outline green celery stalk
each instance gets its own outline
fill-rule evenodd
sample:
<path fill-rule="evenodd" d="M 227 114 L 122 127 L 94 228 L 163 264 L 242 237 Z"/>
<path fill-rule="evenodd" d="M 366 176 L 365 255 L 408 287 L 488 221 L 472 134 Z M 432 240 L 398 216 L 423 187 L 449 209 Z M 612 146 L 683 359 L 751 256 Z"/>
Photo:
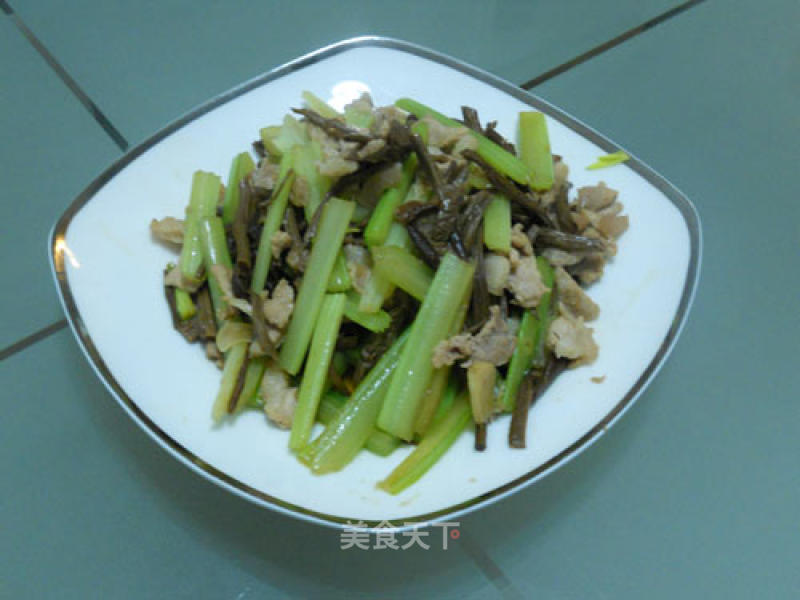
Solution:
<path fill-rule="evenodd" d="M 239 205 L 240 195 L 239 184 L 246 176 L 254 170 L 255 165 L 249 153 L 243 152 L 234 157 L 230 169 L 227 185 L 223 202 L 223 209 L 222 216 L 224 225 L 228 225 L 232 223 L 234 219 Z"/>
<path fill-rule="evenodd" d="M 421 435 L 425 433 L 434 419 L 443 398 L 442 394 L 449 382 L 451 371 L 451 367 L 442 367 L 433 371 L 430 384 L 417 411 L 414 428 L 415 433 Z M 468 288 L 460 302 L 455 319 L 449 332 L 448 337 L 455 335 L 462 329 L 470 303 L 471 288 Z"/>
<path fill-rule="evenodd" d="M 279 361 L 282 368 L 293 375 L 299 373 L 324 296 L 326 285 L 329 280 L 337 254 L 340 249 L 354 209 L 354 203 L 333 197 L 323 207 L 318 230 L 312 248 L 304 276 L 297 297 L 293 314 L 281 349 Z"/>
<path fill-rule="evenodd" d="M 544 293 L 535 311 L 529 310 L 523 314 L 517 336 L 517 344 L 508 366 L 505 386 L 500 404 L 503 411 L 509 412 L 513 411 L 521 382 L 526 372 L 532 367 L 544 368 L 544 351 L 549 325 L 553 318 L 553 313 L 551 309 L 552 299 L 552 289 L 554 282 L 554 274 L 552 268 L 544 257 L 537 257 L 537 263 L 543 282 L 551 290 Z"/>
<path fill-rule="evenodd" d="M 260 386 L 266 367 L 266 357 L 254 357 L 248 361 L 243 388 L 233 413 L 238 413 L 249 407 L 252 407 L 253 399 L 258 396 Z"/>
<path fill-rule="evenodd" d="M 334 108 L 311 92 L 309 91 L 303 91 L 301 95 L 309 108 L 324 117 L 329 119 L 339 117 L 341 116 Z"/>
<path fill-rule="evenodd" d="M 373 428 L 373 431 L 364 444 L 364 448 L 372 453 L 382 457 L 388 456 L 402 444 L 401 440 L 385 432 Z"/>
<path fill-rule="evenodd" d="M 392 283 L 373 270 L 366 284 L 366 288 L 363 293 L 359 304 L 359 311 L 366 313 L 377 313 L 381 308 L 386 299 L 392 294 L 395 288 Z"/>
<path fill-rule="evenodd" d="M 384 243 L 389 233 L 390 228 L 394 221 L 394 213 L 398 206 L 404 202 L 416 173 L 418 160 L 416 154 L 411 154 L 404 160 L 401 179 L 396 185 L 384 191 L 364 231 L 364 237 L 368 246 L 376 246 Z"/>
<path fill-rule="evenodd" d="M 219 324 L 224 320 L 228 305 L 223 296 L 222 289 L 216 277 L 212 271 L 211 267 L 219 265 L 232 270 L 232 262 L 228 251 L 223 223 L 219 217 L 202 218 L 199 224 L 200 232 L 200 238 L 211 298 L 217 323 Z"/>
<path fill-rule="evenodd" d="M 401 247 L 391 246 L 376 246 L 371 251 L 374 262 L 374 272 L 402 289 L 418 300 L 422 301 L 427 293 L 434 275 L 430 268 L 423 262 Z"/>
<path fill-rule="evenodd" d="M 344 316 L 350 320 L 373 332 L 379 333 L 384 331 L 391 323 L 391 317 L 386 311 L 380 310 L 374 313 L 365 313 L 359 309 L 360 297 L 357 293 L 351 290 L 347 296 L 344 312 Z"/>
<path fill-rule="evenodd" d="M 340 470 L 355 457 L 375 429 L 375 423 L 391 379 L 399 360 L 400 354 L 409 336 L 409 330 L 405 330 L 383 355 L 363 379 L 334 420 L 325 429 L 320 436 L 298 454 L 299 458 L 310 465 L 313 472 L 321 474 Z"/>
<path fill-rule="evenodd" d="M 484 242 L 487 248 L 498 253 L 507 254 L 510 252 L 511 244 L 511 207 L 508 199 L 499 195 L 494 195 L 492 199 L 486 208 L 484 215 Z"/>
<path fill-rule="evenodd" d="M 441 399 L 431 420 L 430 426 L 437 424 L 449 413 L 459 393 L 458 387 L 452 378 L 448 382 Z"/>
<path fill-rule="evenodd" d="M 316 417 L 319 422 L 326 425 L 334 419 L 347 400 L 347 396 L 335 391 L 328 390 L 323 396 L 319 404 Z"/>
<path fill-rule="evenodd" d="M 196 313 L 196 307 L 189 293 L 181 288 L 174 288 L 175 300 L 175 304 L 178 315 L 182 321 L 192 318 Z"/>
<path fill-rule="evenodd" d="M 347 267 L 346 260 L 341 249 L 337 255 L 331 275 L 327 287 L 327 291 L 331 293 L 346 292 L 352 287 L 352 282 Z"/>
<path fill-rule="evenodd" d="M 529 184 L 529 171 L 525 164 L 518 158 L 484 136 L 472 130 L 468 130 L 478 141 L 477 153 L 495 169 L 521 184 L 525 185 Z M 415 115 L 420 119 L 429 116 L 444 125 L 452 127 L 464 127 L 464 126 L 429 107 L 409 98 L 403 98 L 395 102 L 396 106 Z"/>
<path fill-rule="evenodd" d="M 305 125 L 290 115 L 286 115 L 283 120 L 282 125 L 265 127 L 260 130 L 260 136 L 265 148 L 270 155 L 278 157 L 284 156 L 287 153 L 295 146 L 301 146 L 308 143 L 308 135 Z"/>
<path fill-rule="evenodd" d="M 264 289 L 272 258 L 272 247 L 271 238 L 280 227 L 288 204 L 289 197 L 295 178 L 295 174 L 291 167 L 292 163 L 292 155 L 288 152 L 281 161 L 280 182 L 273 192 L 274 196 L 268 207 L 258 245 L 251 281 L 251 291 L 257 294 Z"/>
<path fill-rule="evenodd" d="M 329 390 L 321 400 L 317 415 L 318 421 L 326 426 L 335 419 L 348 400 L 346 396 Z M 389 455 L 401 444 L 400 440 L 386 433 L 373 428 L 371 433 L 364 444 L 364 448 L 376 455 L 384 457 Z"/>
<path fill-rule="evenodd" d="M 545 191 L 551 188 L 554 181 L 553 162 L 546 121 L 543 113 L 526 111 L 519 114 L 519 150 L 520 158 L 529 170 L 531 187 L 538 191 Z"/>
<path fill-rule="evenodd" d="M 503 411 L 508 412 L 513 411 L 520 385 L 525 374 L 531 365 L 539 329 L 539 321 L 533 311 L 526 310 L 523 314 L 517 334 L 517 342 L 508 366 L 505 386 L 500 404 Z"/>
<path fill-rule="evenodd" d="M 430 425 L 437 410 L 441 403 L 444 394 L 447 388 L 451 372 L 451 367 L 445 366 L 434 370 L 430 380 L 429 386 L 426 390 L 415 417 L 414 432 L 419 435 L 424 435 Z"/>
<path fill-rule="evenodd" d="M 224 366 L 219 390 L 213 404 L 212 411 L 212 418 L 215 423 L 219 423 L 227 413 L 228 405 L 235 388 L 239 373 L 247 358 L 249 347 L 248 342 L 242 342 L 232 346 L 230 350 L 225 354 Z"/>
<path fill-rule="evenodd" d="M 452 308 L 458 306 L 471 285 L 475 265 L 462 261 L 449 251 L 442 260 L 427 294 L 412 325 L 409 341 L 403 352 L 395 375 L 392 379 L 378 421 L 379 428 L 409 442 L 413 436 L 414 422 L 419 404 L 429 383 L 433 369 L 432 358 L 434 347 L 448 335 L 458 312 Z"/>
<path fill-rule="evenodd" d="M 433 424 L 428 432 L 413 451 L 390 473 L 388 477 L 379 483 L 378 487 L 391 494 L 395 495 L 401 492 L 420 479 L 441 457 L 453 444 L 462 433 L 471 419 L 470 407 L 465 397 L 461 395 L 454 401 L 450 410 L 444 418 Z"/>
<path fill-rule="evenodd" d="M 308 358 L 298 393 L 298 399 L 292 423 L 289 444 L 290 450 L 298 450 L 308 443 L 334 351 L 344 310 L 346 296 L 342 294 L 329 294 L 324 297 L 312 338 Z"/>
<path fill-rule="evenodd" d="M 196 171 L 193 176 L 190 200 L 186 213 L 184 239 L 179 263 L 182 277 L 190 281 L 199 281 L 201 269 L 203 265 L 203 256 L 200 238 L 200 220 L 207 217 L 215 217 L 221 183 L 220 178 L 212 173 Z"/>
<path fill-rule="evenodd" d="M 593 170 L 611 167 L 624 162 L 630 159 L 629 155 L 623 151 L 618 151 L 598 157 L 596 161 L 585 168 L 588 170 Z"/>
<path fill-rule="evenodd" d="M 352 126 L 367 129 L 371 127 L 374 121 L 374 116 L 371 109 L 362 110 L 357 107 L 347 105 L 344 109 L 344 116 L 346 124 Z"/>
<path fill-rule="evenodd" d="M 293 154 L 294 166 L 297 176 L 305 180 L 308 187 L 308 200 L 304 208 L 306 219 L 310 223 L 315 212 L 325 197 L 331 185 L 331 178 L 320 174 L 317 167 L 317 163 L 322 157 L 322 152 L 319 143 L 313 140 L 303 145 L 292 148 L 291 153 Z"/>

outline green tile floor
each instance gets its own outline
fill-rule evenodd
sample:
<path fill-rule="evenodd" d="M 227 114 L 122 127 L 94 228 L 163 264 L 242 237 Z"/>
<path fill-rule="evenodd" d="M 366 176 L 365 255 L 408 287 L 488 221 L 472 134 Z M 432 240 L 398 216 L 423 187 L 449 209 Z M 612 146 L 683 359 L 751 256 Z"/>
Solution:
<path fill-rule="evenodd" d="M 800 477 L 798 339 L 800 188 L 793 176 L 800 122 L 795 108 L 800 86 L 800 11 L 795 1 L 754 2 L 710 0 L 697 4 L 538 85 L 533 91 L 611 137 L 672 181 L 694 201 L 703 219 L 704 259 L 700 287 L 689 322 L 670 360 L 638 403 L 604 438 L 570 464 L 525 491 L 461 520 L 462 539 L 446 551 L 340 552 L 336 533 L 256 508 L 200 479 L 162 452 L 120 410 L 93 374 L 68 331 L 62 329 L 0 362 L 5 414 L 0 423 L 0 463 L 7 484 L 0 500 L 0 598 L 480 597 L 485 598 L 794 598 L 800 596 Z M 149 2 L 135 3 L 11 1 L 12 15 L 0 15 L 0 167 L 5 183 L 2 205 L 3 307 L 0 350 L 62 318 L 47 265 L 46 233 L 73 197 L 122 152 L 18 29 L 22 21 L 126 139 L 134 143 L 213 94 L 309 50 L 349 36 L 375 32 L 421 43 L 485 68 L 516 83 L 528 81 L 679 5 L 675 2 L 502 2 L 424 4 L 416 14 L 413 3 L 283 3 Z"/>

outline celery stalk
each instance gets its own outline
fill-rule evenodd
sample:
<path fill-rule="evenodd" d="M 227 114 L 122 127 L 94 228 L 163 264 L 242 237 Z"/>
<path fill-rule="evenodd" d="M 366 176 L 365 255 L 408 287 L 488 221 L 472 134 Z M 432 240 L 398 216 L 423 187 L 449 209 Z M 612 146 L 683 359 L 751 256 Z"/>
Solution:
<path fill-rule="evenodd" d="M 433 278 L 433 273 L 428 266 L 403 248 L 391 246 L 379 246 L 371 249 L 374 262 L 374 271 L 387 280 L 399 287 L 420 301 L 424 299 Z"/>
<path fill-rule="evenodd" d="M 403 171 L 400 181 L 394 186 L 384 191 L 364 231 L 364 237 L 368 246 L 376 246 L 384 243 L 394 219 L 394 213 L 397 207 L 404 202 L 409 190 L 416 172 L 418 160 L 415 154 L 410 154 L 403 164 Z"/>
<path fill-rule="evenodd" d="M 256 167 L 249 153 L 243 152 L 234 157 L 230 169 L 227 185 L 223 202 L 223 209 L 222 216 L 224 225 L 228 225 L 232 223 L 235 217 L 238 208 L 240 196 L 239 183 Z"/>
<path fill-rule="evenodd" d="M 273 198 L 268 207 L 258 245 L 251 281 L 251 291 L 257 294 L 264 289 L 272 258 L 272 237 L 281 226 L 288 203 L 290 193 L 295 179 L 295 175 L 292 169 L 292 156 L 289 152 L 281 159 L 280 181 L 273 193 Z"/>
<path fill-rule="evenodd" d="M 551 308 L 554 277 L 553 269 L 544 257 L 537 257 L 537 266 L 542 276 L 543 283 L 551 290 L 544 294 L 535 310 L 526 311 L 523 315 L 517 335 L 517 344 L 509 363 L 505 386 L 500 404 L 504 412 L 511 412 L 515 405 L 520 385 L 525 374 L 532 366 L 539 368 L 544 367 L 544 348 L 546 341 L 548 328 L 553 316 Z"/>
<path fill-rule="evenodd" d="M 400 354 L 409 336 L 407 329 L 383 355 L 360 383 L 337 416 L 325 429 L 321 435 L 299 453 L 298 457 L 307 462 L 315 473 L 326 473 L 340 470 L 354 458 L 374 430 L 376 419 L 383 403 L 385 394 L 399 359 Z"/>
<path fill-rule="evenodd" d="M 585 168 L 588 170 L 593 170 L 611 167 L 624 162 L 630 159 L 630 156 L 626 153 L 622 151 L 615 152 L 598 157 L 596 161 Z"/>
<path fill-rule="evenodd" d="M 430 427 L 438 423 L 445 417 L 446 417 L 459 394 L 459 389 L 453 379 L 450 379 L 447 386 L 444 391 L 441 399 L 431 420 Z"/>
<path fill-rule="evenodd" d="M 470 129 L 470 134 L 474 136 L 478 142 L 477 153 L 495 169 L 521 184 L 525 185 L 529 184 L 529 170 L 523 162 L 518 158 L 484 136 Z M 463 125 L 431 108 L 409 98 L 403 98 L 395 102 L 396 106 L 413 114 L 421 119 L 429 116 L 444 125 L 452 127 L 463 127 Z"/>
<path fill-rule="evenodd" d="M 189 293 L 181 288 L 174 288 L 175 300 L 175 305 L 177 313 L 181 320 L 188 320 L 196 314 L 196 307 Z"/>
<path fill-rule="evenodd" d="M 419 404 L 428 386 L 433 369 L 432 358 L 434 347 L 448 335 L 458 312 L 453 310 L 453 306 L 458 306 L 471 284 L 475 265 L 461 260 L 451 253 L 447 253 L 442 260 L 427 294 L 412 325 L 409 341 L 402 354 L 396 373 L 391 382 L 378 421 L 379 428 L 409 442 L 413 436 L 414 422 Z"/>
<path fill-rule="evenodd" d="M 216 215 L 216 209 L 219 198 L 221 182 L 219 177 L 211 173 L 200 171 L 196 171 L 193 176 L 190 200 L 186 213 L 184 239 L 179 263 L 182 277 L 190 281 L 198 281 L 203 263 L 203 257 L 200 239 L 200 220 L 207 217 L 212 217 Z"/>
<path fill-rule="evenodd" d="M 495 195 L 486 208 L 484 215 L 484 242 L 487 248 L 493 251 L 504 254 L 508 254 L 511 247 L 511 208 L 509 200 L 503 196 Z"/>
<path fill-rule="evenodd" d="M 529 170 L 531 187 L 538 191 L 546 191 L 552 187 L 554 179 L 553 162 L 546 121 L 543 113 L 537 112 L 521 112 L 519 116 L 519 150 L 520 158 Z"/>
<path fill-rule="evenodd" d="M 523 314 L 517 334 L 517 342 L 508 366 L 505 386 L 500 404 L 504 412 L 511 412 L 514 408 L 520 385 L 525 373 L 530 367 L 536 343 L 539 326 L 538 318 L 532 311 L 528 310 Z"/>
<path fill-rule="evenodd" d="M 346 296 L 342 294 L 329 294 L 324 297 L 312 338 L 308 358 L 298 393 L 298 400 L 292 423 L 289 444 L 290 450 L 297 450 L 306 445 L 309 439 L 335 347 L 343 314 Z"/>
<path fill-rule="evenodd" d="M 284 156 L 295 146 L 301 146 L 308 143 L 308 135 L 305 125 L 290 115 L 286 115 L 283 120 L 282 125 L 265 127 L 260 130 L 260 136 L 265 148 L 270 155 L 278 157 Z"/>
<path fill-rule="evenodd" d="M 366 288 L 363 293 L 359 304 L 359 311 L 366 313 L 377 313 L 381 308 L 386 299 L 394 292 L 394 285 L 380 274 L 373 270 L 366 284 Z"/>
<path fill-rule="evenodd" d="M 212 407 L 212 418 L 215 423 L 220 422 L 227 412 L 229 402 L 234 392 L 239 373 L 247 358 L 249 347 L 248 342 L 241 342 L 233 346 L 226 354 L 219 390 Z"/>
<path fill-rule="evenodd" d="M 461 395 L 454 402 L 448 414 L 441 420 L 433 425 L 414 450 L 390 473 L 388 477 L 379 483 L 378 487 L 391 494 L 398 494 L 420 479 L 441 457 L 453 444 L 465 429 L 471 418 L 470 407 L 465 397 Z"/>
<path fill-rule="evenodd" d="M 328 391 L 321 400 L 317 415 L 318 421 L 326 426 L 335 419 L 349 398 L 338 393 Z M 385 457 L 392 453 L 401 443 L 398 439 L 386 433 L 373 428 L 372 431 L 364 444 L 365 449 L 379 456 Z"/>
<path fill-rule="evenodd" d="M 307 185 L 308 191 L 307 203 L 304 207 L 306 219 L 310 223 L 315 212 L 325 197 L 331 185 L 331 178 L 320 174 L 316 163 L 322 158 L 321 147 L 317 141 L 312 140 L 304 145 L 292 148 L 291 152 L 294 162 L 294 166 L 297 176 L 303 179 Z"/>
<path fill-rule="evenodd" d="M 219 265 L 232 270 L 232 263 L 227 246 L 224 228 L 220 217 L 202 218 L 199 224 L 200 238 L 211 298 L 215 316 L 218 324 L 224 320 L 228 305 L 223 296 L 221 285 L 212 271 L 211 267 Z"/>
<path fill-rule="evenodd" d="M 298 293 L 294 311 L 281 349 L 279 361 L 284 370 L 294 375 L 299 372 L 324 298 L 325 290 L 328 281 L 354 209 L 354 203 L 333 197 L 327 203 L 322 210 L 319 226 L 312 248 L 304 276 Z"/>
<path fill-rule="evenodd" d="M 327 291 L 331 293 L 346 292 L 352 287 L 352 282 L 347 267 L 346 260 L 341 249 L 336 258 L 330 279 L 327 286 Z"/>
<path fill-rule="evenodd" d="M 451 372 L 451 367 L 445 366 L 434 370 L 430 380 L 429 386 L 426 390 L 415 417 L 414 430 L 415 434 L 424 435 L 430 425 L 439 406 L 448 384 Z"/>
<path fill-rule="evenodd" d="M 345 317 L 354 322 L 371 331 L 378 333 L 382 332 L 391 324 L 391 317 L 386 311 L 380 310 L 374 313 L 365 313 L 359 309 L 360 297 L 356 292 L 352 291 L 347 295 L 344 312 Z"/>
<path fill-rule="evenodd" d="M 441 367 L 433 372 L 430 384 L 417 411 L 414 428 L 415 433 L 424 434 L 435 417 L 443 398 L 443 393 L 450 379 L 451 367 Z M 469 306 L 471 290 L 468 290 L 462 298 L 453 323 L 449 332 L 448 337 L 455 335 L 462 329 Z"/>
<path fill-rule="evenodd" d="M 247 366 L 243 388 L 234 410 L 235 414 L 241 412 L 246 408 L 252 406 L 253 399 L 258 395 L 260 386 L 266 367 L 266 357 L 256 357 L 250 359 Z"/>
<path fill-rule="evenodd" d="M 309 91 L 303 91 L 301 95 L 307 106 L 314 111 L 326 118 L 335 118 L 341 116 L 336 110 L 316 95 Z"/>

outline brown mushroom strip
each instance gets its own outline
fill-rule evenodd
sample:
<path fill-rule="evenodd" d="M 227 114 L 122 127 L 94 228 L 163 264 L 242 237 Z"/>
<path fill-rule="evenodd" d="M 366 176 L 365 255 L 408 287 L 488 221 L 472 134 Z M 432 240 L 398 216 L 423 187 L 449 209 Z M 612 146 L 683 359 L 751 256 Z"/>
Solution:
<path fill-rule="evenodd" d="M 478 330 L 487 322 L 490 316 L 490 299 L 485 267 L 483 247 L 483 243 L 477 243 L 473 249 L 473 254 L 475 258 L 475 269 L 473 281 L 471 300 L 469 308 L 469 318 L 470 328 L 474 328 Z"/>
<path fill-rule="evenodd" d="M 248 273 L 251 267 L 251 254 L 250 241 L 248 237 L 248 229 L 252 211 L 254 210 L 254 194 L 251 193 L 251 188 L 246 177 L 239 183 L 240 201 L 231 227 L 231 231 L 235 244 L 236 255 L 235 266 L 235 270 L 242 272 Z"/>
<path fill-rule="evenodd" d="M 533 402 L 536 392 L 536 373 L 531 371 L 526 374 L 521 383 L 512 414 L 512 417 L 509 429 L 508 442 L 509 446 L 513 448 L 526 448 L 526 432 L 529 409 Z"/>
<path fill-rule="evenodd" d="M 249 361 L 249 356 L 246 354 L 244 361 L 243 361 L 238 373 L 233 391 L 229 399 L 226 409 L 229 414 L 233 414 L 234 413 L 244 386 L 246 372 Z"/>
<path fill-rule="evenodd" d="M 305 117 L 309 122 L 318 127 L 331 137 L 342 140 L 366 143 L 373 139 L 371 135 L 362 132 L 354 128 L 348 126 L 336 119 L 330 119 L 323 117 L 314 111 L 309 109 L 302 108 L 300 109 L 292 108 L 292 111 Z"/>
<path fill-rule="evenodd" d="M 496 131 L 497 121 L 493 121 L 488 123 L 485 129 L 484 134 L 486 137 L 503 148 L 511 154 L 516 155 L 516 147 L 504 137 L 500 133 Z"/>
<path fill-rule="evenodd" d="M 554 206 L 559 229 L 565 232 L 573 234 L 576 233 L 577 229 L 571 215 L 568 202 L 567 189 L 567 185 L 562 185 L 556 193 L 555 197 Z"/>
<path fill-rule="evenodd" d="M 542 223 L 551 227 L 555 225 L 550 217 L 540 205 L 536 198 L 529 193 L 523 191 L 510 179 L 504 176 L 497 171 L 475 152 L 469 149 L 463 151 L 462 154 L 466 159 L 478 165 L 484 172 L 492 185 L 512 202 L 521 206 L 534 216 Z"/>
<path fill-rule="evenodd" d="M 440 261 L 440 257 L 430 242 L 415 225 L 409 224 L 407 227 L 408 234 L 414 244 L 419 251 L 424 262 L 433 269 L 437 269 Z"/>
<path fill-rule="evenodd" d="M 579 235 L 572 234 L 548 228 L 538 227 L 534 225 L 528 231 L 528 236 L 537 248 L 542 248 L 551 247 L 569 251 L 594 252 L 601 253 L 606 251 L 607 247 L 602 240 Z"/>
<path fill-rule="evenodd" d="M 474 447 L 476 451 L 484 451 L 487 446 L 487 423 L 475 423 L 475 442 Z"/>
<path fill-rule="evenodd" d="M 530 406 L 548 389 L 550 385 L 569 365 L 569 361 L 549 356 L 543 372 L 539 373 L 530 372 L 523 380 L 512 416 L 509 432 L 509 446 L 513 448 L 525 448 L 526 440 L 527 418 Z M 530 387 L 526 388 L 526 382 Z"/>
<path fill-rule="evenodd" d="M 395 219 L 401 223 L 407 225 L 412 223 L 422 216 L 434 212 L 438 209 L 435 204 L 424 203 L 416 201 L 412 201 L 400 205 L 395 212 Z"/>
<path fill-rule="evenodd" d="M 447 201 L 443 188 L 443 185 L 440 174 L 437 168 L 434 164 L 425 144 L 421 137 L 417 134 L 413 134 L 411 138 L 413 150 L 417 154 L 419 167 L 420 172 L 424 174 L 432 188 L 439 204 L 444 205 Z"/>
<path fill-rule="evenodd" d="M 480 134 L 484 134 L 478 115 L 478 113 L 475 109 L 468 106 L 462 106 L 461 108 L 463 120 L 462 121 L 465 126 Z"/>

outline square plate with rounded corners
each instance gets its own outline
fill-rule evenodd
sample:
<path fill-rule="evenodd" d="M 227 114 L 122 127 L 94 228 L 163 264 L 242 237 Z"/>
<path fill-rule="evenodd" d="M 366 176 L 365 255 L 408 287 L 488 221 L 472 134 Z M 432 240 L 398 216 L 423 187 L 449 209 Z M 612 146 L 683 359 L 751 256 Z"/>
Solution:
<path fill-rule="evenodd" d="M 123 408 L 162 447 L 201 475 L 250 501 L 299 518 L 333 526 L 360 521 L 373 528 L 385 520 L 395 528 L 460 516 L 517 491 L 567 462 L 592 443 L 635 401 L 669 354 L 685 320 L 698 280 L 701 249 L 700 219 L 690 201 L 663 178 L 634 157 L 621 166 L 594 172 L 585 169 L 597 156 L 620 148 L 572 117 L 518 87 L 460 61 L 405 42 L 365 36 L 329 46 L 251 80 L 190 112 L 123 156 L 82 193 L 54 226 L 50 241 L 51 260 L 57 287 L 71 327 L 95 371 Z M 508 416 L 490 425 L 487 452 L 473 452 L 471 435 L 466 432 L 424 478 L 396 497 L 374 487 L 409 451 L 405 448 L 384 459 L 363 452 L 343 472 L 315 477 L 287 451 L 287 434 L 272 427 L 255 411 L 240 417 L 235 423 L 216 428 L 211 425 L 210 410 L 220 373 L 204 356 L 200 346 L 190 346 L 172 329 L 161 286 L 162 268 L 176 256 L 149 237 L 150 218 L 183 215 L 194 170 L 204 169 L 226 176 L 232 156 L 250 147 L 262 126 L 278 123 L 291 106 L 298 106 L 303 89 L 340 105 L 366 89 L 379 106 L 408 95 L 449 115 L 459 115 L 462 103 L 474 106 L 485 121 L 498 119 L 500 132 L 513 137 L 519 111 L 533 108 L 547 114 L 553 152 L 564 156 L 576 188 L 601 181 L 618 190 L 631 224 L 602 280 L 589 289 L 602 311 L 593 326 L 601 354 L 593 365 L 565 372 L 532 408 L 528 426 L 528 449 L 512 451 L 507 445 Z M 602 385 L 591 381 L 596 376 L 606 376 Z"/>

